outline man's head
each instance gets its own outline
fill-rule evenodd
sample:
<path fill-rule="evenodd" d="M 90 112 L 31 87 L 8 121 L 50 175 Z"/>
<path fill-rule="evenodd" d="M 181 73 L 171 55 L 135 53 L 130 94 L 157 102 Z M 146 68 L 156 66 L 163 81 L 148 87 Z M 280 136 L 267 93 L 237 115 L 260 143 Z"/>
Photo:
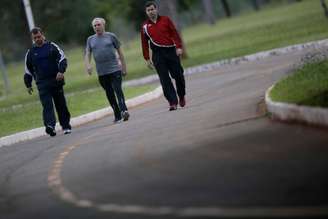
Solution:
<path fill-rule="evenodd" d="M 35 27 L 29 32 L 31 32 L 31 36 L 33 41 L 36 45 L 40 47 L 41 46 L 43 45 L 45 41 L 45 37 L 41 28 L 37 27 Z"/>
<path fill-rule="evenodd" d="M 92 22 L 92 26 L 96 34 L 99 35 L 103 34 L 105 31 L 105 26 L 106 22 L 105 19 L 98 17 L 97 17 L 93 19 Z"/>
<path fill-rule="evenodd" d="M 149 19 L 151 19 L 153 21 L 157 20 L 158 14 L 158 9 L 157 5 L 154 1 L 150 1 L 145 4 L 145 11 Z"/>

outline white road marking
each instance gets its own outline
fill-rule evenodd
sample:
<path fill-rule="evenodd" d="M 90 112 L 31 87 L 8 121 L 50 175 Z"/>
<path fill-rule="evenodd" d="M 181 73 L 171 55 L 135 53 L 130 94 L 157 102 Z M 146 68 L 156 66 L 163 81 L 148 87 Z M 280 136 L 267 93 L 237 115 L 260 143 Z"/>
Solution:
<path fill-rule="evenodd" d="M 82 200 L 80 199 L 66 188 L 63 185 L 60 174 L 63 167 L 64 161 L 67 155 L 69 155 L 71 151 L 78 147 L 83 143 L 87 143 L 82 141 L 73 145 L 67 146 L 65 150 L 58 156 L 49 172 L 48 179 L 48 186 L 61 200 L 81 208 L 92 208 L 102 212 L 106 212 L 130 214 L 137 214 L 158 216 L 163 215 L 171 215 L 183 217 L 262 217 L 285 217 L 324 216 L 328 215 L 328 205 L 320 206 L 304 206 L 286 207 L 282 206 L 278 207 L 262 207 L 258 206 L 254 207 L 222 207 L 218 206 L 200 207 L 191 207 L 179 208 L 171 206 L 165 206 L 153 207 L 137 205 L 121 205 L 113 203 L 97 203 L 90 200 Z M 83 140 L 90 139 L 90 135 Z"/>

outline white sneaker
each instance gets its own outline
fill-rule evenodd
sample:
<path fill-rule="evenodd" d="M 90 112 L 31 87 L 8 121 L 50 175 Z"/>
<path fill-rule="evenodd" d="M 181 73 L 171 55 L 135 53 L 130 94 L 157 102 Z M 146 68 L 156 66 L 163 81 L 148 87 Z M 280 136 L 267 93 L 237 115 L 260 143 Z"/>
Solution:
<path fill-rule="evenodd" d="M 71 129 L 64 129 L 63 131 L 65 135 L 67 134 L 71 134 Z"/>
<path fill-rule="evenodd" d="M 122 114 L 123 121 L 127 121 L 128 120 L 130 116 L 128 112 L 129 111 L 124 111 Z"/>

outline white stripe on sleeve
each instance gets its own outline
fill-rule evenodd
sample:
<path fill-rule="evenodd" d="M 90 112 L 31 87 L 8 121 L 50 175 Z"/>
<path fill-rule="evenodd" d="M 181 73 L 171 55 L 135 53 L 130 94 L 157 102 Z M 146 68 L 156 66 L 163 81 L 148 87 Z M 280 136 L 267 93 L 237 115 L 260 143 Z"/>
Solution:
<path fill-rule="evenodd" d="M 160 47 L 174 47 L 175 45 L 176 44 L 172 45 L 161 45 L 155 42 L 154 41 L 151 37 L 149 33 L 148 34 L 147 25 L 149 24 L 145 24 L 143 27 L 144 31 L 147 35 L 152 43 L 157 46 Z"/>
<path fill-rule="evenodd" d="M 30 50 L 28 50 L 25 56 L 25 74 L 31 75 L 32 77 L 32 75 L 28 68 L 26 63 L 27 61 L 27 56 Z"/>
<path fill-rule="evenodd" d="M 62 49 L 60 49 L 60 47 L 54 43 L 52 41 L 51 44 L 55 46 L 58 50 L 60 54 L 61 57 L 60 58 L 59 63 L 66 58 L 64 53 Z"/>

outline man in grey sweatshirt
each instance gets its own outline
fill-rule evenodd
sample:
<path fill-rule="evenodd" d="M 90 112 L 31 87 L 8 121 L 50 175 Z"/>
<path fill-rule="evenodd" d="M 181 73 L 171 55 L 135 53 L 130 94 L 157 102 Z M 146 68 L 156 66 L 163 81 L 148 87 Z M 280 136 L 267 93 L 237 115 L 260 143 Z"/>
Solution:
<path fill-rule="evenodd" d="M 91 54 L 93 54 L 100 84 L 102 86 L 106 93 L 107 98 L 113 110 L 115 118 L 114 123 L 125 121 L 129 120 L 129 115 L 127 107 L 126 107 L 124 95 L 122 89 L 122 74 L 124 77 L 127 73 L 126 65 L 123 53 L 121 48 L 121 44 L 114 33 L 109 32 L 105 32 L 105 20 L 102 18 L 93 18 L 92 24 L 95 34 L 88 37 L 86 45 L 85 54 L 85 67 L 88 74 L 91 75 L 93 69 L 91 63 Z"/>

